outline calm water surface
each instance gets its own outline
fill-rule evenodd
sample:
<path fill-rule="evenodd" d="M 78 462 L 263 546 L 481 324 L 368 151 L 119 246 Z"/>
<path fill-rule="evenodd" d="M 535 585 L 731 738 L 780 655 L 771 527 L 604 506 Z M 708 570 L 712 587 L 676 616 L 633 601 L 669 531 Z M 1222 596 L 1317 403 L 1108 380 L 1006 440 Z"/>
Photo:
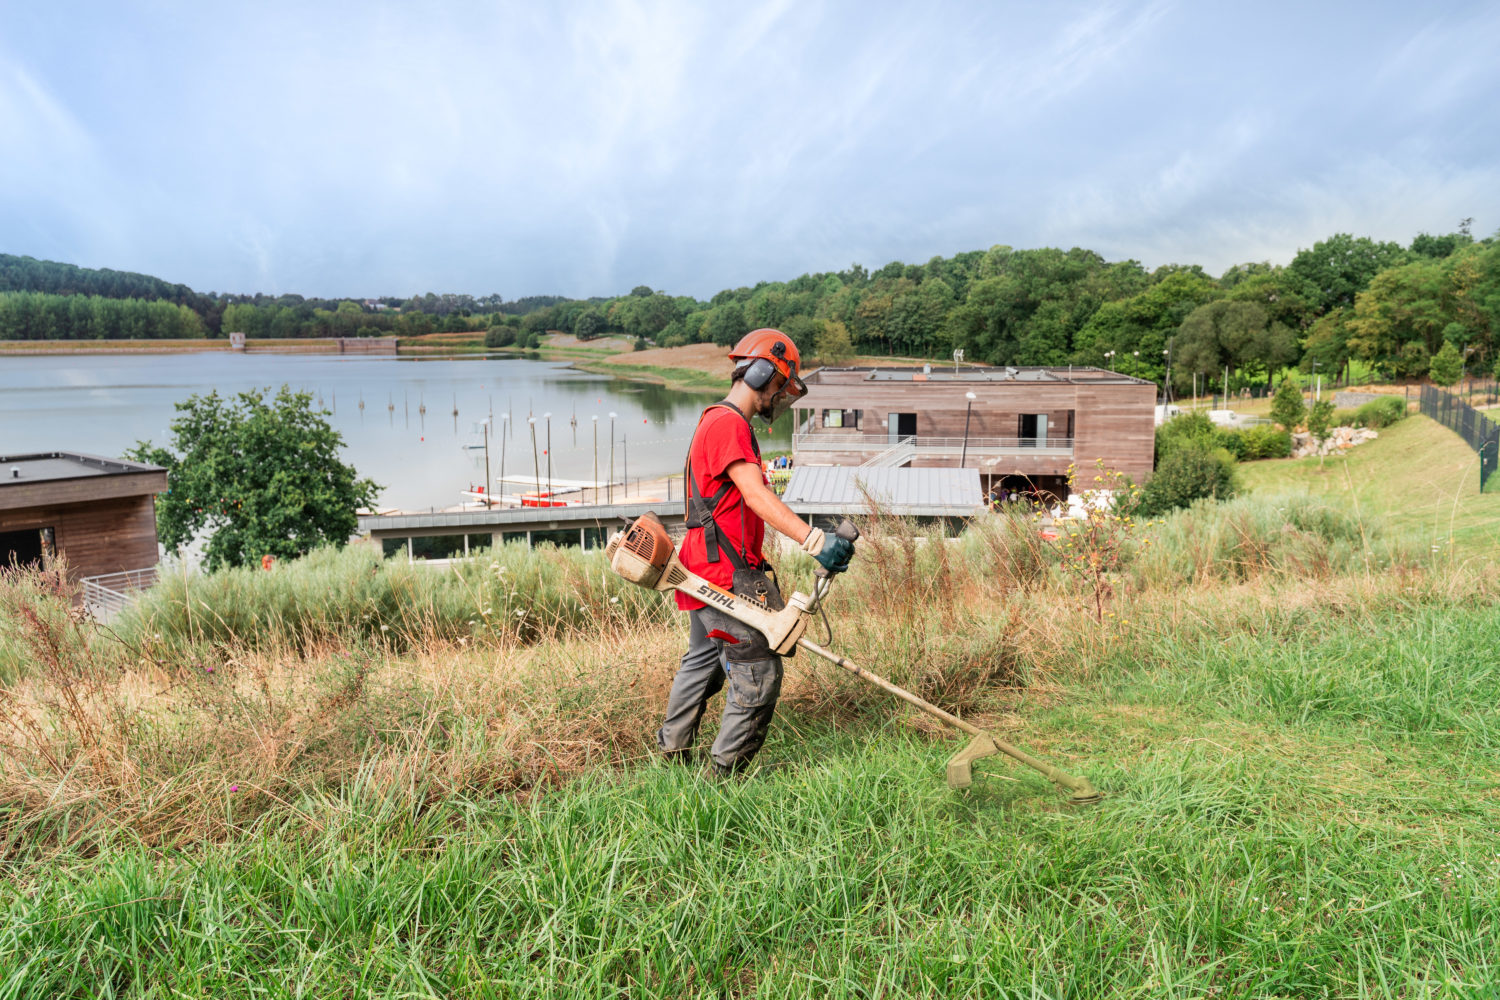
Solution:
<path fill-rule="evenodd" d="M 344 458 L 383 487 L 379 504 L 412 509 L 448 506 L 462 499 L 459 492 L 485 480 L 483 450 L 480 423 L 492 414 L 497 433 L 490 450 L 491 474 L 531 474 L 534 460 L 527 416 L 536 415 L 537 455 L 546 476 L 547 413 L 550 413 L 552 473 L 559 478 L 593 479 L 594 415 L 599 417 L 598 450 L 601 479 L 608 477 L 611 410 L 614 414 L 616 479 L 628 472 L 632 480 L 680 472 L 687 440 L 703 406 L 715 397 L 575 371 L 558 362 L 479 356 L 424 358 L 205 352 L 181 354 L 0 357 L 0 454 L 66 450 L 116 457 L 142 439 L 166 443 L 175 403 L 216 389 L 222 396 L 257 387 L 290 386 L 310 392 L 344 439 Z M 763 446 L 789 434 L 789 419 L 775 436 L 760 431 Z"/>

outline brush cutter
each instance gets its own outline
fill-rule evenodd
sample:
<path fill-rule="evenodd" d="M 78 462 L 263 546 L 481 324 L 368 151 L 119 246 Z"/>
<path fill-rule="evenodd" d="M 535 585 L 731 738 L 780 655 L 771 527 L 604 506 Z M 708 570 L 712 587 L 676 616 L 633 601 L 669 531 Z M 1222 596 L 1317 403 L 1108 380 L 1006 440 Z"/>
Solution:
<path fill-rule="evenodd" d="M 763 634 L 774 652 L 785 656 L 798 646 L 885 690 L 935 718 L 973 737 L 968 744 L 946 762 L 946 779 L 952 789 L 971 785 L 973 762 L 1002 753 L 1038 771 L 1072 793 L 1071 803 L 1092 805 L 1102 797 L 1086 778 L 1071 776 L 804 637 L 809 621 L 819 612 L 833 578 L 820 566 L 813 595 L 794 593 L 781 611 L 731 592 L 691 572 L 680 562 L 666 527 L 654 513 L 646 513 L 610 537 L 605 553 L 613 570 L 629 582 L 660 591 L 678 590 L 715 607 Z M 852 542 L 859 537 L 856 527 L 845 518 L 835 533 Z"/>

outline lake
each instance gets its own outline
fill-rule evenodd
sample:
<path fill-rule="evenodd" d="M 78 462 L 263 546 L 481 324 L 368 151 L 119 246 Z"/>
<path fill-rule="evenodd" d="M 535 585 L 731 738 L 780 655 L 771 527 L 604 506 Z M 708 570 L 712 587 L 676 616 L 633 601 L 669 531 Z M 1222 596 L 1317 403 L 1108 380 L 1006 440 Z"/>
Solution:
<path fill-rule="evenodd" d="M 534 459 L 527 416 L 536 416 L 537 454 L 545 473 L 549 413 L 553 476 L 570 479 L 594 479 L 594 417 L 598 416 L 599 479 L 607 478 L 612 411 L 617 481 L 628 471 L 631 481 L 680 472 L 687 443 L 702 407 L 716 397 L 572 370 L 564 363 L 496 356 L 419 357 L 205 352 L 156 355 L 0 356 L 0 454 L 69 450 L 117 458 L 141 439 L 166 443 L 175 403 L 216 389 L 221 395 L 284 384 L 310 392 L 344 440 L 343 458 L 382 486 L 379 505 L 410 509 L 441 508 L 461 501 L 460 492 L 484 481 L 484 451 L 480 423 L 493 413 L 494 427 L 506 429 L 503 440 L 491 439 L 491 475 L 531 473 Z M 764 448 L 785 447 L 790 437 L 790 419 L 784 417 L 775 435 L 758 431 Z"/>

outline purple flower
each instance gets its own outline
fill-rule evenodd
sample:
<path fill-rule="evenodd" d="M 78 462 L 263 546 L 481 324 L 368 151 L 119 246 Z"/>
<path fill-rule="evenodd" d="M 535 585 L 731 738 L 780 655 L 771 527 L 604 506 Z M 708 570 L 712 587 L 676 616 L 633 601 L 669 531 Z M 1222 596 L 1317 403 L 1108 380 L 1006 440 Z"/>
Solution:
<path fill-rule="evenodd" d="M 231 784 L 228 790 L 232 793 L 238 792 L 239 788 L 238 784 Z"/>

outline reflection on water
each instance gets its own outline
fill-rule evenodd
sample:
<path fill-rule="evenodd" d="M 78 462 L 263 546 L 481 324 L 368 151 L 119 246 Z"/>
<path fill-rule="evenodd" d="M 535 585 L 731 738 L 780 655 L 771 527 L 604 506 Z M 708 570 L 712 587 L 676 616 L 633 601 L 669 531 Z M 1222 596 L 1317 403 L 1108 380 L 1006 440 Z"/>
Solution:
<path fill-rule="evenodd" d="M 310 394 L 345 440 L 344 458 L 383 486 L 382 505 L 418 508 L 456 503 L 460 491 L 484 480 L 483 421 L 490 421 L 490 474 L 529 474 L 549 461 L 557 478 L 593 479 L 596 416 L 600 476 L 608 475 L 612 424 L 616 477 L 647 478 L 680 472 L 687 442 L 700 410 L 717 397 L 576 371 L 559 362 L 478 356 L 419 358 L 208 352 L 158 355 L 103 355 L 0 358 L 0 455 L 63 449 L 116 457 L 139 440 L 166 441 L 176 402 L 214 390 L 224 394 L 285 383 Z M 789 418 L 773 432 L 759 432 L 764 448 L 786 448 L 790 439 Z M 537 454 L 533 456 L 528 418 L 536 419 Z"/>

